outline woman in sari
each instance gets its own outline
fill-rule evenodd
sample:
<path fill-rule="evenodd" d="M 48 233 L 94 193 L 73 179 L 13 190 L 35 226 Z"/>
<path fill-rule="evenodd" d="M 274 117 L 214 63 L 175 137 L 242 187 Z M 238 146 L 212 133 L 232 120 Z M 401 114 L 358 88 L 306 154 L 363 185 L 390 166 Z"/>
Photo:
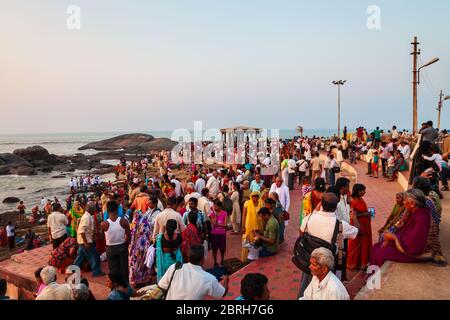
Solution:
<path fill-rule="evenodd" d="M 400 220 L 396 223 L 394 232 L 389 231 L 385 232 L 383 242 L 376 243 L 372 248 L 371 265 L 376 265 L 381 267 L 386 260 L 406 263 L 425 262 L 430 258 L 424 255 L 431 222 L 431 216 L 430 211 L 426 206 L 426 198 L 424 193 L 418 189 L 411 189 L 406 192 L 404 201 L 405 211 Z"/>
<path fill-rule="evenodd" d="M 151 268 L 148 268 L 146 264 L 146 259 L 149 248 L 152 244 L 151 238 L 153 233 L 155 220 L 160 211 L 157 207 L 158 200 L 154 197 L 150 197 L 150 207 L 144 214 L 140 211 L 135 211 L 133 217 L 133 221 L 130 227 L 131 229 L 131 240 L 129 248 L 129 281 L 132 286 L 136 287 L 149 283 L 151 278 Z"/>
<path fill-rule="evenodd" d="M 164 234 L 159 234 L 156 239 L 156 256 L 157 278 L 158 282 L 164 275 L 169 267 L 173 264 L 177 262 L 183 262 L 182 255 L 180 248 L 182 244 L 182 238 L 180 234 L 175 232 L 178 226 L 177 221 L 172 219 L 169 219 L 166 224 L 166 226 Z"/>
<path fill-rule="evenodd" d="M 69 237 L 55 249 L 51 251 L 48 263 L 48 265 L 56 268 L 62 273 L 64 273 L 67 266 L 71 265 L 76 257 L 77 256 L 78 246 L 77 240 L 75 238 Z"/>
<path fill-rule="evenodd" d="M 326 190 L 325 185 L 325 180 L 322 178 L 315 178 L 315 186 L 313 190 L 305 193 L 303 196 L 300 215 L 300 225 L 305 217 L 312 213 L 319 205 L 321 203 L 322 195 Z M 303 181 L 309 182 L 308 178 Z M 305 186 L 305 184 L 302 188 L 302 191 Z M 310 190 L 305 188 L 305 191 Z"/>
<path fill-rule="evenodd" d="M 253 231 L 261 231 L 263 230 L 262 226 L 263 224 L 260 218 L 257 213 L 261 209 L 263 205 L 260 196 L 259 192 L 256 191 L 251 193 L 250 200 L 246 201 L 244 205 L 242 220 L 243 244 L 248 243 L 253 243 L 254 241 Z M 243 247 L 241 255 L 241 261 L 246 263 L 248 254 L 248 248 Z"/>
<path fill-rule="evenodd" d="M 393 208 L 392 211 L 385 224 L 378 232 L 380 236 L 385 232 L 392 229 L 401 217 L 401 216 L 405 210 L 404 203 L 404 192 L 400 192 L 396 194 L 396 203 Z"/>
<path fill-rule="evenodd" d="M 70 221 L 70 223 L 68 227 L 68 234 L 72 237 L 76 237 L 79 221 L 84 213 L 84 209 L 80 205 L 79 201 L 75 201 L 73 206 L 69 212 L 68 212 L 67 216 Z"/>
<path fill-rule="evenodd" d="M 359 225 L 359 233 L 355 239 L 349 239 L 348 244 L 348 250 L 347 269 L 352 270 L 359 269 L 366 270 L 370 261 L 370 254 L 372 243 L 371 215 L 368 211 L 368 208 L 363 198 L 366 192 L 366 187 L 361 184 L 355 184 L 353 187 L 351 207 L 353 211 L 350 221 L 351 225 L 355 225 L 353 220 L 357 218 Z"/>

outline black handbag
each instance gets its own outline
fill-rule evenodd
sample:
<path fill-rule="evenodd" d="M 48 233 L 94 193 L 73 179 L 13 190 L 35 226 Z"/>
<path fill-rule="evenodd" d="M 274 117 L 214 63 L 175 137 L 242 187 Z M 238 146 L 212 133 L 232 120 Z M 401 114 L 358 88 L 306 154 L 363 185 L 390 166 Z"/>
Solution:
<path fill-rule="evenodd" d="M 302 271 L 308 274 L 312 274 L 309 268 L 311 254 L 316 248 L 324 247 L 330 250 L 335 256 L 336 250 L 336 240 L 340 229 L 339 226 L 340 224 L 337 218 L 336 223 L 332 239 L 331 244 L 324 240 L 320 238 L 310 235 L 307 230 L 308 219 L 305 229 L 305 233 L 297 239 L 294 248 L 292 259 L 291 259 L 295 266 Z M 311 213 L 310 217 L 313 215 Z"/>
<path fill-rule="evenodd" d="M 331 171 L 334 173 L 339 173 L 341 170 L 339 166 L 335 166 L 331 168 Z"/>

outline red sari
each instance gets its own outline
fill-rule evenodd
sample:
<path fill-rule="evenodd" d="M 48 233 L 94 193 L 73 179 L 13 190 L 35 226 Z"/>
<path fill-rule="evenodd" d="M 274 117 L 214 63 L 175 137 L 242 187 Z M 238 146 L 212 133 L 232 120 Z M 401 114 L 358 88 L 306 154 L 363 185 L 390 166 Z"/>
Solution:
<path fill-rule="evenodd" d="M 365 268 L 369 265 L 372 245 L 372 240 L 371 217 L 369 216 L 358 217 L 360 227 L 358 236 L 354 239 L 349 239 L 348 244 L 348 248 L 347 269 Z M 362 198 L 353 198 L 351 204 L 351 208 L 357 213 L 367 213 L 368 209 L 366 203 Z M 352 218 L 351 220 L 351 224 L 354 225 Z"/>

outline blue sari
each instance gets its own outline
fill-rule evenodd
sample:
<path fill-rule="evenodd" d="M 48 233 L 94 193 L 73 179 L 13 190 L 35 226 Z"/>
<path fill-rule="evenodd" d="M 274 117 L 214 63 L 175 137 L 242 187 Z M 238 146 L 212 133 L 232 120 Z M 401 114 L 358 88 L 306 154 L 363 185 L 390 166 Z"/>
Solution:
<path fill-rule="evenodd" d="M 162 246 L 161 241 L 163 234 L 159 234 L 156 239 L 156 256 L 157 278 L 158 283 L 171 265 L 177 262 L 179 262 L 183 263 L 182 254 L 180 248 L 177 249 L 175 253 L 175 261 L 172 257 L 172 253 L 164 253 L 163 250 Z"/>

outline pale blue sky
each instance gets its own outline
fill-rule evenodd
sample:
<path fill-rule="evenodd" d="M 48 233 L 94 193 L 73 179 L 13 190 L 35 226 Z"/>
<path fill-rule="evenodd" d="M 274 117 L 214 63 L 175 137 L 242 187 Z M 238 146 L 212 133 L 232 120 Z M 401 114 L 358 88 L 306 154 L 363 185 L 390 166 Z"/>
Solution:
<path fill-rule="evenodd" d="M 337 127 L 336 89 L 331 80 L 345 79 L 349 82 L 342 90 L 342 126 L 390 127 L 394 122 L 401 128 L 411 129 L 412 117 L 411 39 L 417 34 L 421 43 L 423 63 L 436 56 L 442 60 L 425 70 L 419 90 L 419 122 L 430 119 L 436 122 L 438 93 L 441 88 L 450 95 L 450 1 L 362 0 L 341 1 L 209 0 L 144 0 L 140 1 L 86 0 L 13 0 L 0 0 L 0 108 L 2 115 L 0 133 L 61 132 L 67 131 L 166 130 L 182 127 L 193 129 L 193 120 L 204 120 L 204 127 L 221 127 L 242 124 L 271 128 L 291 129 L 300 124 L 309 129 Z M 71 3 L 81 7 L 81 30 L 70 31 L 66 28 L 67 8 Z M 368 5 L 378 5 L 381 9 L 381 30 L 373 31 L 366 27 Z M 450 101 L 442 113 L 442 127 L 450 128 Z"/>

